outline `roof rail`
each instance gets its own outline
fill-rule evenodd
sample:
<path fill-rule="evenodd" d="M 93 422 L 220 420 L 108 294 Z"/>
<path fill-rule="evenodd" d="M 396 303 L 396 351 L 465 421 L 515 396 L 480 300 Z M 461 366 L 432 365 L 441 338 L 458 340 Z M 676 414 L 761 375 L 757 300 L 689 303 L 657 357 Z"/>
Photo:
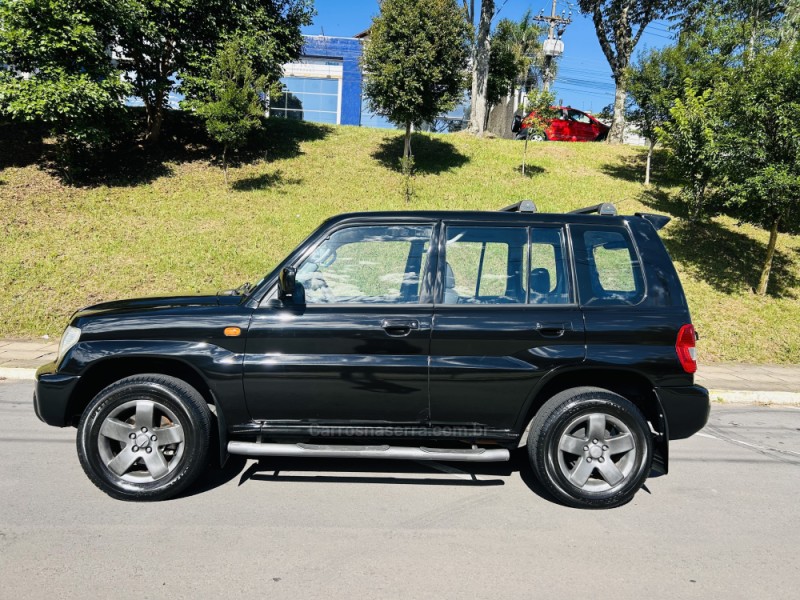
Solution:
<path fill-rule="evenodd" d="M 509 212 L 532 213 L 537 213 L 537 208 L 535 204 L 532 200 L 524 200 L 500 209 L 501 212 Z"/>
<path fill-rule="evenodd" d="M 597 214 L 605 216 L 617 216 L 618 213 L 616 207 L 610 203 L 602 203 L 600 204 L 571 211 L 569 214 Z"/>

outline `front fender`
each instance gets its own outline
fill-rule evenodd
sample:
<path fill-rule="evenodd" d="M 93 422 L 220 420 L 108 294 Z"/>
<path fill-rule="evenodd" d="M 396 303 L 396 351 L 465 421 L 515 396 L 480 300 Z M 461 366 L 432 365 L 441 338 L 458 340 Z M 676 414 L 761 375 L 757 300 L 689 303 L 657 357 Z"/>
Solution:
<path fill-rule="evenodd" d="M 251 419 L 244 400 L 242 380 L 244 353 L 230 350 L 210 342 L 197 341 L 149 340 L 120 340 L 106 341 L 92 340 L 79 342 L 67 354 L 58 366 L 55 376 L 80 378 L 82 390 L 91 389 L 93 381 L 106 381 L 116 373 L 126 376 L 135 372 L 157 372 L 178 376 L 181 371 L 191 375 L 196 385 L 202 381 L 214 402 L 219 425 L 247 422 Z M 225 437 L 227 431 L 220 431 L 221 438 Z M 80 388 L 76 388 L 75 393 L 80 393 Z"/>

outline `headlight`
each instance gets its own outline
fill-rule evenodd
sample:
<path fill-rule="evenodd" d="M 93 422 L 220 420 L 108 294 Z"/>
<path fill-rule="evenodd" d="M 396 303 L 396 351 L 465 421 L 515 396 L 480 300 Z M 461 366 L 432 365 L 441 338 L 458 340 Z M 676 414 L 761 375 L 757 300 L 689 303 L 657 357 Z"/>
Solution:
<path fill-rule="evenodd" d="M 79 341 L 81 333 L 80 329 L 69 325 L 65 330 L 63 334 L 59 345 L 58 358 L 59 362 L 69 350 Z"/>

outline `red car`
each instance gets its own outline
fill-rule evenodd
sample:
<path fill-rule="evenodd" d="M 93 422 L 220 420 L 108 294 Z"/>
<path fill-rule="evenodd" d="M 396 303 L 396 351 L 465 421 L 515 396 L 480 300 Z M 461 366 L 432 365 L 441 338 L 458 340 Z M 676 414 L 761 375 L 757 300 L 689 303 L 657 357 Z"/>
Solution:
<path fill-rule="evenodd" d="M 610 128 L 599 121 L 591 115 L 579 110 L 568 107 L 553 108 L 560 112 L 560 117 L 551 120 L 549 126 L 542 132 L 534 132 L 529 139 L 543 141 L 604 141 Z M 526 127 L 521 116 L 515 115 L 512 130 L 516 135 L 517 139 L 524 139 L 526 135 Z"/>

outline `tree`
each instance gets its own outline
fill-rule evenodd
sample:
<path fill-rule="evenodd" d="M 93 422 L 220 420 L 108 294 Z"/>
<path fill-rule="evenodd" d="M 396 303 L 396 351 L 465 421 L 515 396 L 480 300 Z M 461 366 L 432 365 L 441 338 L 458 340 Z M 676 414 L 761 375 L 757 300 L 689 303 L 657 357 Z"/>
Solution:
<path fill-rule="evenodd" d="M 379 15 L 373 19 L 370 37 L 366 43 L 362 57 L 362 64 L 365 76 L 364 91 L 372 111 L 405 128 L 404 163 L 411 158 L 411 126 L 418 126 L 453 108 L 462 95 L 466 80 L 465 74 L 469 55 L 469 25 L 464 12 L 455 0 L 383 0 Z"/>
<path fill-rule="evenodd" d="M 670 120 L 656 130 L 657 134 L 672 151 L 672 158 L 687 180 L 683 194 L 689 205 L 690 220 L 695 221 L 701 218 L 706 210 L 707 190 L 716 172 L 719 154 L 716 132 L 720 125 L 714 121 L 714 111 L 712 107 L 711 90 L 698 94 L 691 81 L 687 80 L 683 99 L 678 98 L 670 110 Z"/>
<path fill-rule="evenodd" d="M 522 175 L 526 175 L 527 150 L 528 144 L 532 137 L 543 132 L 548 126 L 552 119 L 557 116 L 558 110 L 553 108 L 555 101 L 555 97 L 553 93 L 549 91 L 535 89 L 528 93 L 525 105 L 523 107 L 523 114 L 528 113 L 521 123 L 525 126 L 525 140 L 523 148 Z"/>
<path fill-rule="evenodd" d="M 0 69 L 0 112 L 20 121 L 45 123 L 58 141 L 63 168 L 73 166 L 77 155 L 107 144 L 113 138 L 116 119 L 123 110 L 122 100 L 129 91 L 106 51 L 113 39 L 113 26 L 116 16 L 114 3 L 107 0 L 90 0 L 77 6 L 71 0 L 10 0 L 0 3 L 0 65 L 8 65 L 7 69 Z"/>
<path fill-rule="evenodd" d="M 725 202 L 725 210 L 740 220 L 758 225 L 770 231 L 770 238 L 757 289 L 758 294 L 763 295 L 767 292 L 774 253 L 779 232 L 800 233 L 800 46 L 788 42 L 776 50 L 729 72 L 728 80 L 716 90 L 717 108 L 722 114 L 726 126 L 720 130 L 721 175 L 725 179 L 719 190 Z"/>
<path fill-rule="evenodd" d="M 492 41 L 489 64 L 489 74 L 486 89 L 486 108 L 484 119 L 483 129 L 486 129 L 490 113 L 493 107 L 499 103 L 513 91 L 521 68 L 519 61 L 513 47 L 509 29 L 506 25 L 507 21 L 505 20 L 499 23 Z"/>
<path fill-rule="evenodd" d="M 491 38 L 490 40 L 491 21 L 494 15 L 494 0 L 481 0 L 481 8 L 473 56 L 471 98 L 470 131 L 479 135 L 484 133 L 488 112 L 487 99 Z"/>
<path fill-rule="evenodd" d="M 650 185 L 651 162 L 654 148 L 658 142 L 658 131 L 670 118 L 670 110 L 677 96 L 676 87 L 682 74 L 681 69 L 675 68 L 672 58 L 675 54 L 674 49 L 668 48 L 663 50 L 653 50 L 640 56 L 633 66 L 629 67 L 626 77 L 628 84 L 628 92 L 632 103 L 627 113 L 628 120 L 637 125 L 641 133 L 649 142 L 646 164 L 644 184 Z"/>
<path fill-rule="evenodd" d="M 126 71 L 137 96 L 142 99 L 147 113 L 146 139 L 155 143 L 159 138 L 168 97 L 171 91 L 179 92 L 190 99 L 203 94 L 204 80 L 210 77 L 210 66 L 218 49 L 229 38 L 240 37 L 257 73 L 268 76 L 272 82 L 279 79 L 282 65 L 298 57 L 302 46 L 301 26 L 309 24 L 313 13 L 312 0 L 158 0 L 120 0 L 116 44 L 121 54 L 120 63 Z"/>
<path fill-rule="evenodd" d="M 540 38 L 545 30 L 533 21 L 530 11 L 527 11 L 519 22 L 508 19 L 499 20 L 492 38 L 490 53 L 489 78 L 487 85 L 487 102 L 490 108 L 497 103 L 510 91 L 517 89 L 519 94 L 519 104 L 522 106 L 524 90 L 529 90 L 536 85 L 540 77 L 537 70 L 541 69 L 542 56 Z"/>
<path fill-rule="evenodd" d="M 626 78 L 632 53 L 645 29 L 652 21 L 672 15 L 684 3 L 679 0 L 580 0 L 579 5 L 582 13 L 591 15 L 601 48 L 611 68 L 613 78 L 616 86 L 613 118 L 608 137 L 609 143 L 622 143 L 625 123 L 625 108 L 627 88 Z"/>
<path fill-rule="evenodd" d="M 239 38 L 234 38 L 224 44 L 215 57 L 211 66 L 211 72 L 206 96 L 190 104 L 204 121 L 210 137 L 223 146 L 222 161 L 226 185 L 228 181 L 228 151 L 238 149 L 245 144 L 251 131 L 259 127 L 265 111 L 263 98 L 266 98 L 267 76 L 258 76 L 245 50 L 245 44 Z"/>

